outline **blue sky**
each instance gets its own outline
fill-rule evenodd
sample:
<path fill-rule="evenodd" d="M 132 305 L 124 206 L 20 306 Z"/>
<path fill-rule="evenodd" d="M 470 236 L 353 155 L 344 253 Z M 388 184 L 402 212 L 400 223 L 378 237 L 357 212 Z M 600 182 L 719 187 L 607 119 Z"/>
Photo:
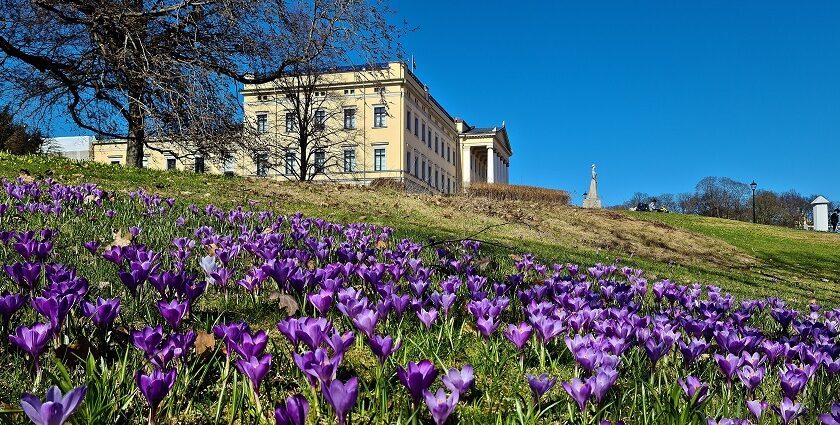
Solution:
<path fill-rule="evenodd" d="M 806 195 L 818 193 L 840 202 L 840 1 L 779 2 L 683 1 L 485 1 L 395 0 L 392 6 L 416 29 L 402 40 L 407 54 L 415 56 L 418 75 L 453 116 L 461 116 L 471 125 L 492 126 L 506 121 L 514 153 L 511 163 L 511 182 L 571 190 L 576 204 L 587 189 L 590 163 L 596 162 L 599 172 L 599 191 L 606 204 L 621 203 L 637 191 L 652 193 L 691 191 L 698 180 L 708 175 L 727 176 L 749 183 L 753 178 L 761 188 L 781 191 L 794 189 Z"/>

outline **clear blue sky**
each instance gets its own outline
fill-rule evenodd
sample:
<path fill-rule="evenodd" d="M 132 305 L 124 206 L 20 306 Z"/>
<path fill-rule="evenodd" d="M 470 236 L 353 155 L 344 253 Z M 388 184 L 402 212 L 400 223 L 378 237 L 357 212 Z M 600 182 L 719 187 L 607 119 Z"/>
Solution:
<path fill-rule="evenodd" d="M 780 191 L 794 189 L 806 195 L 818 193 L 840 202 L 840 1 L 563 1 L 477 1 L 394 0 L 394 9 L 418 30 L 405 36 L 404 49 L 416 58 L 418 75 L 448 110 L 473 125 L 490 126 L 507 123 L 514 154 L 511 163 L 511 182 L 571 190 L 576 204 L 587 189 L 590 163 L 596 162 L 599 172 L 599 192 L 607 205 L 621 203 L 637 191 L 652 193 L 691 191 L 698 180 L 708 175 L 727 176 L 749 183 L 753 178 L 762 188 Z"/>

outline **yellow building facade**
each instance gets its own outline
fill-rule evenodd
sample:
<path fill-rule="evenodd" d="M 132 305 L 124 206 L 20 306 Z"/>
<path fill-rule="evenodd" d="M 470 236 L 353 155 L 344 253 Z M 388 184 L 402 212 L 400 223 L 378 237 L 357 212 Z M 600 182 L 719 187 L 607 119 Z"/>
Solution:
<path fill-rule="evenodd" d="M 410 191 L 455 193 L 471 182 L 507 183 L 510 160 L 512 153 L 505 126 L 490 128 L 475 128 L 449 114 L 430 93 L 428 88 L 403 63 L 393 62 L 369 67 L 351 67 L 334 70 L 319 78 L 312 96 L 321 96 L 313 112 L 321 129 L 329 129 L 330 141 L 317 148 L 312 157 L 315 172 L 311 179 L 368 185 L 378 179 L 398 180 Z M 256 130 L 246 147 L 253 145 L 256 149 L 236 149 L 221 163 L 206 161 L 200 156 L 167 154 L 164 146 L 146 149 L 147 158 L 144 164 L 151 168 L 185 170 L 287 179 L 293 178 L 290 172 L 301 153 L 295 144 L 296 131 L 295 106 L 288 93 L 294 86 L 285 82 L 245 86 L 241 92 L 243 97 L 245 128 Z M 92 144 L 92 156 L 97 162 L 125 163 L 125 146 L 124 142 L 104 140 Z"/>

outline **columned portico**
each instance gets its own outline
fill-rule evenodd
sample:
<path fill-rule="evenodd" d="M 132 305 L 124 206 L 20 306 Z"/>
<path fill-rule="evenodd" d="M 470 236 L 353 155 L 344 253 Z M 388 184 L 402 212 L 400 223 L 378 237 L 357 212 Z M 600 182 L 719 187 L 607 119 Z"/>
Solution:
<path fill-rule="evenodd" d="M 458 126 L 461 158 L 461 180 L 464 187 L 468 186 L 472 183 L 507 184 L 509 180 L 509 159 L 512 154 L 505 127 L 483 128 L 469 127 L 463 120 L 456 119 L 456 126 Z"/>

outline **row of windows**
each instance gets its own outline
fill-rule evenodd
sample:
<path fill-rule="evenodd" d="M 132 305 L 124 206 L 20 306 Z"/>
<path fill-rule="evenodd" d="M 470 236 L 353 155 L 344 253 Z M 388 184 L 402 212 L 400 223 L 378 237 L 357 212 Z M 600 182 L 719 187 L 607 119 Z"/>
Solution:
<path fill-rule="evenodd" d="M 373 128 L 387 128 L 388 113 L 385 106 L 375 106 L 373 116 Z M 343 111 L 343 123 L 344 129 L 351 130 L 357 128 L 357 112 L 356 108 L 345 108 Z M 259 135 L 268 133 L 268 113 L 256 113 L 256 131 Z M 298 127 L 297 124 L 296 113 L 292 112 L 287 112 L 285 116 L 285 132 L 290 133 L 297 131 Z M 324 129 L 326 124 L 327 116 L 325 110 L 317 110 L 314 114 L 314 122 L 317 129 Z"/>
<path fill-rule="evenodd" d="M 432 127 L 430 124 L 427 131 L 426 121 L 422 121 L 415 115 L 413 118 L 413 134 L 418 138 L 418 130 L 421 141 L 431 150 L 438 154 L 449 163 L 453 165 L 455 164 L 454 154 L 450 144 L 441 140 L 437 132 L 434 133 L 434 140 L 432 137 Z M 406 127 L 410 132 L 412 129 L 412 112 L 409 110 L 406 117 Z"/>
<path fill-rule="evenodd" d="M 435 166 L 433 172 L 433 163 L 429 160 L 427 163 L 426 158 L 421 158 L 415 153 L 413 159 L 413 168 L 412 165 L 412 152 L 406 152 L 406 170 L 415 177 L 424 181 L 437 190 L 444 190 L 449 194 L 452 189 L 451 183 L 452 177 Z"/>

